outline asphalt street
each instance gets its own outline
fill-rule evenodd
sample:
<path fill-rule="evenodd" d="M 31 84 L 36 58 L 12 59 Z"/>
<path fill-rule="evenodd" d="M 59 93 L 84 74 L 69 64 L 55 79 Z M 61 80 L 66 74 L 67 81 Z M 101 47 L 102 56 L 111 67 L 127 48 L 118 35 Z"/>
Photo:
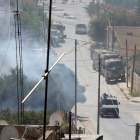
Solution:
<path fill-rule="evenodd" d="M 53 21 L 58 21 L 65 25 L 66 26 L 65 33 L 67 36 L 65 43 L 59 44 L 62 45 L 54 50 L 57 52 L 58 57 L 64 52 L 66 52 L 66 54 L 59 63 L 63 63 L 74 72 L 75 70 L 75 53 L 74 49 L 75 45 L 75 39 L 77 39 L 79 44 L 78 43 L 77 54 L 77 78 L 80 85 L 84 86 L 86 90 L 84 94 L 86 98 L 86 102 L 77 104 L 77 107 L 79 119 L 83 124 L 85 120 L 81 119 L 87 114 L 87 119 L 90 119 L 94 127 L 94 131 L 92 131 L 89 127 L 91 126 L 86 126 L 92 133 L 96 133 L 97 123 L 97 112 L 98 90 L 98 72 L 92 69 L 92 61 L 90 58 L 90 43 L 85 44 L 86 42 L 90 42 L 90 38 L 86 35 L 79 35 L 75 34 L 75 25 L 78 23 L 83 23 L 88 25 L 89 18 L 85 11 L 84 6 L 89 3 L 89 0 L 85 0 L 85 5 L 84 3 L 78 4 L 59 4 L 59 0 L 56 4 L 57 7 L 60 8 L 64 9 L 64 11 L 53 11 L 52 13 L 52 17 Z M 113 83 L 109 85 L 107 85 L 103 77 L 101 75 L 101 95 L 106 92 L 106 93 L 110 93 L 117 96 L 118 99 L 120 103 L 119 107 L 120 111 L 120 118 L 110 117 L 108 117 L 100 118 L 100 134 L 103 134 L 104 138 L 104 140 L 134 140 L 135 138 L 135 124 L 140 122 L 140 104 L 128 101 L 120 90 L 115 82 L 111 82 Z M 64 14 L 62 13 L 67 13 L 76 17 L 76 19 L 68 19 L 60 17 L 58 16 Z M 83 116 L 79 111 L 79 110 L 83 112 Z M 74 112 L 74 108 L 73 106 L 73 110 Z"/>

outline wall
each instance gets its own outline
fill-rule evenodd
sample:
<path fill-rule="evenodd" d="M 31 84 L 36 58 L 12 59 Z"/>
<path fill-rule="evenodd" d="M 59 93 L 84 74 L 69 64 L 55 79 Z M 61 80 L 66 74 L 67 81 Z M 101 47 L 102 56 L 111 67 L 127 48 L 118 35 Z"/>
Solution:
<path fill-rule="evenodd" d="M 134 26 L 136 27 L 132 26 L 115 26 L 114 29 L 114 39 L 117 47 L 117 43 L 119 47 L 118 49 L 119 53 L 120 56 L 124 56 L 125 58 L 126 54 L 126 38 L 127 40 L 127 44 L 129 45 L 127 45 L 129 50 L 128 51 L 128 55 L 129 57 L 133 55 L 134 54 L 134 50 L 133 52 L 135 44 L 137 44 L 137 47 L 140 47 L 140 27 Z M 112 39 L 113 29 L 112 27 L 108 27 L 109 31 L 108 33 L 109 37 L 109 45 L 111 51 L 112 48 Z M 127 33 L 132 33 L 132 35 L 127 35 Z"/>

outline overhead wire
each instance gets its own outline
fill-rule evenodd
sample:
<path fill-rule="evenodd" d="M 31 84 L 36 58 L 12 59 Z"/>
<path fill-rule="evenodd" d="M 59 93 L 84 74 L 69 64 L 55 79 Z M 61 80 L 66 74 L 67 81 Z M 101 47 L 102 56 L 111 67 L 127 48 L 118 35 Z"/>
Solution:
<path fill-rule="evenodd" d="M 9 42 L 5 53 L 4 58 L 0 67 L 0 72 L 1 72 L 3 65 L 4 64 L 7 53 L 10 46 L 11 38 L 13 33 L 14 25 L 13 23 L 13 28 L 11 33 Z"/>
<path fill-rule="evenodd" d="M 84 60 L 81 52 L 80 48 L 79 46 L 79 51 L 84 64 L 84 65 L 89 72 L 91 73 L 95 73 L 96 72 L 91 72 L 87 67 Z"/>

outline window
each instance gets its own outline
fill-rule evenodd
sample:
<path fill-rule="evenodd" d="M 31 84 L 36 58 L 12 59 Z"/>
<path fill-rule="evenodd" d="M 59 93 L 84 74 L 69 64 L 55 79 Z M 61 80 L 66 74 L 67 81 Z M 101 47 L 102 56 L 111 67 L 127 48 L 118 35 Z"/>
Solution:
<path fill-rule="evenodd" d="M 133 36 L 133 33 L 129 32 L 129 33 L 126 34 L 129 35 Z"/>

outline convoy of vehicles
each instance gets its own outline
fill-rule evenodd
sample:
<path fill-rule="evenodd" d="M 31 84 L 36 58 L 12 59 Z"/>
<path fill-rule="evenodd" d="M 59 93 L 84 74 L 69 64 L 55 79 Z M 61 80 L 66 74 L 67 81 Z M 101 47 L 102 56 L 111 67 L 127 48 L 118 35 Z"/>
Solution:
<path fill-rule="evenodd" d="M 104 93 L 101 98 L 100 103 L 100 115 L 101 117 L 108 116 L 112 115 L 118 118 L 119 116 L 119 111 L 118 104 L 119 106 L 120 102 L 119 103 L 116 96 L 109 95 L 105 93 Z"/>
<path fill-rule="evenodd" d="M 120 79 L 121 79 L 121 81 L 125 82 L 125 73 L 123 61 L 121 57 L 117 54 L 116 54 L 113 52 L 102 49 L 103 47 L 99 49 L 94 49 L 94 52 L 92 49 L 93 54 L 90 54 L 92 61 L 93 59 L 93 64 L 92 66 L 94 70 L 99 71 L 99 58 L 101 61 L 100 67 L 101 69 L 101 73 L 104 77 L 105 75 L 106 82 L 109 83 L 111 79 L 112 80 L 116 80 L 116 81 Z"/>
<path fill-rule="evenodd" d="M 78 24 L 76 25 L 75 34 L 87 34 L 86 27 L 86 25 L 84 24 Z"/>

